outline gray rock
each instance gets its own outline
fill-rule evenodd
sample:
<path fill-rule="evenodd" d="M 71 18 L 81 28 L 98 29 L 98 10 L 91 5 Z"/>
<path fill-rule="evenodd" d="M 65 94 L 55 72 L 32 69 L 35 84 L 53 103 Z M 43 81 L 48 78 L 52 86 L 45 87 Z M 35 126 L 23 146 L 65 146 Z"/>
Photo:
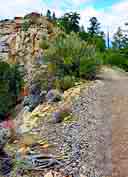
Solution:
<path fill-rule="evenodd" d="M 10 131 L 9 130 L 4 128 L 1 126 L 0 127 L 0 149 L 3 149 L 6 144 L 8 141 L 10 137 Z"/>
<path fill-rule="evenodd" d="M 47 93 L 46 98 L 48 102 L 56 102 L 61 101 L 62 97 L 62 94 L 56 89 L 52 89 Z"/>

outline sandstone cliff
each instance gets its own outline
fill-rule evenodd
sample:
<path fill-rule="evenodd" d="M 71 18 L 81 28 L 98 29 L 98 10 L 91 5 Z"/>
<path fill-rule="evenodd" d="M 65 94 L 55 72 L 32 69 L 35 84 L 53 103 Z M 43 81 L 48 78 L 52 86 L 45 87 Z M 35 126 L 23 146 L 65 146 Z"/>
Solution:
<path fill-rule="evenodd" d="M 42 61 L 43 55 L 43 51 L 40 47 L 40 44 L 43 38 L 48 38 L 52 35 L 55 34 L 55 29 L 54 25 L 47 20 L 47 18 L 36 13 L 31 13 L 24 17 L 16 17 L 12 20 L 4 20 L 0 22 L 0 59 L 8 62 L 14 64 L 12 63 L 17 63 L 23 66 L 27 72 L 28 76 L 28 80 L 30 79 L 31 75 L 33 69 L 35 64 L 43 64 L 43 59 Z"/>

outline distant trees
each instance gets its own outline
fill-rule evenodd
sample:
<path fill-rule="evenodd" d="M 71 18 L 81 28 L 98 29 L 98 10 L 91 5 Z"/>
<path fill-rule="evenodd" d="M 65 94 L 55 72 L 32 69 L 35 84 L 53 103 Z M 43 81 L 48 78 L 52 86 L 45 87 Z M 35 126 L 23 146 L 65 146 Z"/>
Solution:
<path fill-rule="evenodd" d="M 128 37 L 127 36 L 120 27 L 119 27 L 117 31 L 114 35 L 112 44 L 114 49 L 120 49 L 128 47 Z"/>
<path fill-rule="evenodd" d="M 119 67 L 123 69 L 128 72 L 128 31 L 126 30 L 124 30 L 120 27 L 118 27 L 117 32 L 114 34 L 112 44 L 112 48 L 106 51 L 105 58 L 105 62 L 110 65 Z"/>
<path fill-rule="evenodd" d="M 113 48 L 118 49 L 122 49 L 120 48 L 124 47 L 124 35 L 122 29 L 119 27 L 117 31 L 114 35 L 113 42 L 112 41 Z"/>
<path fill-rule="evenodd" d="M 52 13 L 50 10 L 47 10 L 46 16 L 50 22 L 53 22 L 51 23 L 56 24 L 57 20 L 57 18 L 55 12 Z"/>

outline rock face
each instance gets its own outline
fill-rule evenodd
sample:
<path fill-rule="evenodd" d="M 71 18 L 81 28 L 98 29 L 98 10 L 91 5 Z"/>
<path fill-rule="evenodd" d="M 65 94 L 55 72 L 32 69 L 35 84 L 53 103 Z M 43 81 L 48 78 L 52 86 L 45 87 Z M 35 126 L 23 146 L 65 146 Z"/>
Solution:
<path fill-rule="evenodd" d="M 51 23 L 47 21 L 46 17 L 41 16 L 37 15 L 35 17 L 35 13 L 32 13 L 28 15 L 30 16 L 25 16 L 28 18 L 17 17 L 16 16 L 14 20 L 6 20 L 0 21 L 0 59 L 6 61 L 10 63 L 18 63 L 25 67 L 26 74 L 27 78 L 26 78 L 29 82 L 31 79 L 31 74 L 35 72 L 35 68 L 34 67 L 36 64 L 41 65 L 44 63 L 42 61 L 43 51 L 40 47 L 40 42 L 41 42 L 43 38 L 48 38 L 53 31 L 49 31 L 49 24 L 53 27 Z"/>

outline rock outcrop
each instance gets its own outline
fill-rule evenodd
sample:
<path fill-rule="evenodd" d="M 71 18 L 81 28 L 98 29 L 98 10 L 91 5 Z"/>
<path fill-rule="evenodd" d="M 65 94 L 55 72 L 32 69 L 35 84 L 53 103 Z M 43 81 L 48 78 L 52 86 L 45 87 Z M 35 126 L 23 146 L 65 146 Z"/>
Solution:
<path fill-rule="evenodd" d="M 27 80 L 30 81 L 32 73 L 34 73 L 36 68 L 35 67 L 36 64 L 42 65 L 43 63 L 43 59 L 42 61 L 43 55 L 43 50 L 40 48 L 40 44 L 43 38 L 49 38 L 51 34 L 55 33 L 53 24 L 48 21 L 47 18 L 36 13 L 31 13 L 23 18 L 21 17 L 15 17 L 14 20 L 6 20 L 0 21 L 0 59 L 6 61 L 10 63 L 17 63 L 23 66 L 26 72 Z"/>

